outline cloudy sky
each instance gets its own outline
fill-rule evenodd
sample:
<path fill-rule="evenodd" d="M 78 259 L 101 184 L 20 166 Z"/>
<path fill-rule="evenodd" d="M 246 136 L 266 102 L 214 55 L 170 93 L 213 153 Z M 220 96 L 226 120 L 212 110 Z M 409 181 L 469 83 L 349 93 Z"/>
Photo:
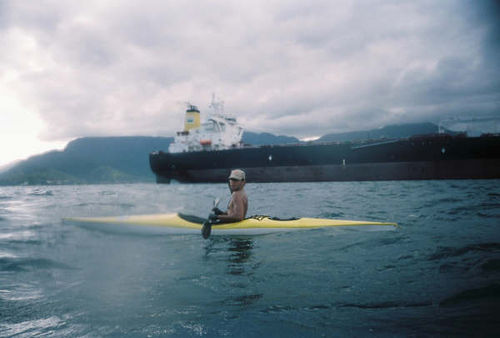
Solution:
<path fill-rule="evenodd" d="M 425 121 L 438 122 L 445 118 L 500 117 L 500 4 L 493 0 L 430 0 L 364 0 L 340 1 L 322 0 L 182 1 L 146 0 L 86 1 L 40 0 L 34 1 L 0 0 L 0 165 L 31 154 L 62 147 L 76 137 L 128 135 L 171 136 L 183 125 L 184 102 L 191 102 L 207 113 L 212 92 L 224 100 L 226 111 L 233 114 L 248 130 L 269 132 L 305 138 L 327 133 L 377 128 L 388 124 Z"/>

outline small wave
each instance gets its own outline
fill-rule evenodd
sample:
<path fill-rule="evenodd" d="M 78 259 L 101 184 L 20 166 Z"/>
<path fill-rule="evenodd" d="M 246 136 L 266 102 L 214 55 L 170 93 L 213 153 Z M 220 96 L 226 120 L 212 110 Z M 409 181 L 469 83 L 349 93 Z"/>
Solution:
<path fill-rule="evenodd" d="M 422 307 L 433 306 L 432 302 L 411 302 L 409 303 L 405 302 L 401 303 L 388 301 L 388 302 L 373 303 L 357 304 L 352 303 L 342 304 L 338 307 L 348 307 L 364 309 L 380 309 L 401 308 L 407 308 Z"/>
<path fill-rule="evenodd" d="M 476 300 L 486 300 L 496 302 L 500 301 L 500 284 L 494 284 L 485 287 L 474 289 L 467 290 L 463 291 L 441 301 L 439 305 L 443 307 L 459 305 L 460 304 L 465 303 Z"/>
<path fill-rule="evenodd" d="M 305 310 L 308 311 L 318 311 L 331 309 L 331 306 L 329 305 L 317 304 L 319 305 L 314 305 L 305 307 Z"/>
<path fill-rule="evenodd" d="M 429 260 L 438 260 L 449 257 L 454 257 L 463 255 L 469 252 L 500 252 L 500 243 L 480 243 L 482 244 L 477 244 L 465 246 L 460 248 L 448 247 L 438 247 L 437 251 L 433 254 L 429 256 Z"/>
<path fill-rule="evenodd" d="M 378 239 L 378 243 L 380 243 L 380 245 L 391 245 L 396 244 L 402 241 L 402 238 L 400 237 L 388 237 L 386 238 L 382 238 Z"/>
<path fill-rule="evenodd" d="M 481 265 L 481 269 L 485 272 L 496 272 L 500 271 L 500 259 L 491 259 Z"/>
<path fill-rule="evenodd" d="M 26 335 L 33 336 L 37 336 L 46 334 L 52 332 L 53 333 L 52 329 L 58 328 L 66 322 L 56 316 L 51 317 L 47 318 L 32 320 L 18 323 L 12 323 L 2 324 L 1 328 L 0 334 L 8 336 Z"/>
<path fill-rule="evenodd" d="M 500 207 L 500 203 L 486 202 L 479 204 L 478 208 L 485 209 L 499 209 Z"/>
<path fill-rule="evenodd" d="M 458 207 L 456 208 L 452 208 L 446 211 L 446 215 L 459 215 L 466 214 L 471 211 L 469 210 L 467 210 L 462 207 Z M 455 220 L 459 220 L 460 218 L 461 217 L 456 217 L 452 219 Z"/>
<path fill-rule="evenodd" d="M 321 218 L 341 218 L 345 217 L 345 214 L 341 212 L 331 212 L 327 213 L 322 213 L 318 216 Z"/>
<path fill-rule="evenodd" d="M 229 298 L 225 303 L 231 305 L 235 305 L 239 306 L 244 305 L 249 305 L 257 301 L 263 297 L 263 294 L 251 294 L 249 295 L 245 295 L 234 297 Z"/>
<path fill-rule="evenodd" d="M 131 209 L 136 206 L 135 204 L 127 203 L 112 203 L 92 202 L 83 202 L 85 203 L 81 203 L 74 205 L 77 207 L 87 207 L 91 206 L 108 207 L 118 207 L 124 209 Z"/>
<path fill-rule="evenodd" d="M 382 271 L 393 270 L 397 268 L 397 266 L 396 265 L 388 264 L 390 265 L 385 265 L 382 267 L 378 269 L 378 271 Z"/>
<path fill-rule="evenodd" d="M 39 299 L 43 297 L 43 292 L 39 289 L 33 288 L 33 286 L 26 284 L 22 284 L 20 285 L 16 285 L 15 288 L 9 290 L 9 289 L 0 290 L 0 299 L 5 301 L 12 302 L 24 301 L 33 300 Z"/>
<path fill-rule="evenodd" d="M 463 213 L 467 214 L 468 213 L 474 213 L 477 215 L 481 216 L 481 214 L 487 214 L 485 215 L 489 216 L 492 214 L 498 213 L 500 209 L 500 203 L 486 202 L 482 202 L 484 203 L 481 203 L 470 205 L 465 208 L 463 207 L 458 207 L 454 209 L 457 209 Z"/>
<path fill-rule="evenodd" d="M 444 203 L 456 203 L 464 201 L 464 199 L 463 198 L 451 197 L 446 197 L 439 199 L 433 202 L 437 204 Z"/>
<path fill-rule="evenodd" d="M 0 270 L 5 271 L 14 271 L 12 272 L 26 271 L 34 269 L 73 269 L 65 264 L 48 259 L 40 258 L 30 258 L 8 257 L 0 257 Z"/>
<path fill-rule="evenodd" d="M 0 240 L 17 241 L 27 241 L 31 242 L 32 241 L 35 234 L 33 231 L 29 231 L 28 230 L 24 231 L 8 232 L 0 233 Z M 1 216 L 0 219 L 1 221 Z"/>
<path fill-rule="evenodd" d="M 295 308 L 291 306 L 285 305 L 273 305 L 269 307 L 262 310 L 261 311 L 261 312 L 266 313 L 272 313 L 289 312 L 295 310 Z"/>
<path fill-rule="evenodd" d="M 110 196 L 115 195 L 118 193 L 114 191 L 101 191 L 99 194 L 103 196 Z"/>
<path fill-rule="evenodd" d="M 8 252 L 4 252 L 0 251 L 0 260 L 3 259 L 8 259 L 17 258 L 17 256 Z"/>
<path fill-rule="evenodd" d="M 465 263 L 463 262 L 459 264 L 454 262 L 453 263 L 449 263 L 441 264 L 439 267 L 439 272 L 442 273 L 454 273 L 452 272 L 461 273 L 465 273 L 468 271 L 472 268 L 473 268 L 473 263 Z"/>
<path fill-rule="evenodd" d="M 494 213 L 490 214 L 482 212 L 478 212 L 476 215 L 482 218 L 500 218 L 500 213 Z"/>
<path fill-rule="evenodd" d="M 54 195 L 53 191 L 49 190 L 36 189 L 27 195 L 32 196 L 54 196 Z"/>

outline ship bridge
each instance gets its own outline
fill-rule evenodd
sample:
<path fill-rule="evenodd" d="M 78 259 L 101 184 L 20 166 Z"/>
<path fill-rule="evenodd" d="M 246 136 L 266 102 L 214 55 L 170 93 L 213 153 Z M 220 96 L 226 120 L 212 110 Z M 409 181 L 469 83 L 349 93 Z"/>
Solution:
<path fill-rule="evenodd" d="M 210 105 L 213 111 L 209 116 L 207 121 L 197 127 L 185 128 L 185 130 L 177 133 L 173 143 L 169 147 L 169 152 L 173 153 L 210 150 L 219 150 L 235 148 L 241 146 L 241 141 L 243 133 L 243 128 L 237 122 L 236 118 L 228 115 L 224 112 L 222 101 L 216 101 L 214 96 Z M 186 121 L 192 119 L 193 109 L 194 105 L 188 105 L 188 109 L 186 112 Z M 199 115 L 199 111 L 196 108 L 196 111 Z"/>

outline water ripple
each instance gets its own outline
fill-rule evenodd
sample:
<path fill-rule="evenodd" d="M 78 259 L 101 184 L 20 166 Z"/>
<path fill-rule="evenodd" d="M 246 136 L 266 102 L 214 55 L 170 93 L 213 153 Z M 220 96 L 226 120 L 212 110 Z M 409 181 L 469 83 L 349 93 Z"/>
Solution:
<path fill-rule="evenodd" d="M 20 231 L 10 232 L 0 233 L 0 240 L 2 240 L 12 242 L 16 242 L 20 241 L 25 242 L 31 241 L 29 242 L 33 243 L 33 239 L 36 235 L 36 233 L 32 231 L 26 230 L 24 231 Z"/>
<path fill-rule="evenodd" d="M 480 244 L 475 244 L 457 248 L 453 247 L 438 247 L 436 252 L 429 256 L 429 260 L 440 260 L 444 258 L 460 256 L 470 252 L 481 252 L 500 253 L 500 243 L 478 243 Z"/>
<path fill-rule="evenodd" d="M 65 322 L 64 320 L 56 316 L 52 316 L 50 317 L 32 320 L 16 323 L 10 323 L 0 324 L 0 334 L 7 336 L 11 336 L 22 335 L 29 336 L 50 335 L 53 330 L 59 329 Z"/>
<path fill-rule="evenodd" d="M 43 197 L 50 196 L 54 196 L 54 194 L 52 190 L 36 189 L 33 190 L 33 191 L 28 194 L 28 196 L 38 196 Z"/>
<path fill-rule="evenodd" d="M 433 306 L 432 302 L 412 302 L 410 303 L 406 302 L 402 302 L 386 301 L 388 302 L 372 303 L 352 303 L 342 304 L 338 306 L 347 308 L 352 307 L 363 309 L 379 309 L 402 308 L 407 308 L 422 307 Z"/>
<path fill-rule="evenodd" d="M 23 258 L 15 256 L 0 257 L 0 270 L 5 271 L 10 271 L 14 272 L 34 270 L 47 269 L 72 269 L 72 267 L 62 263 L 48 259 L 42 258 Z"/>
<path fill-rule="evenodd" d="M 500 259 L 490 259 L 483 264 L 481 265 L 481 269 L 486 272 L 500 272 Z"/>
<path fill-rule="evenodd" d="M 500 300 L 500 284 L 494 284 L 483 287 L 472 289 L 465 290 L 458 293 L 441 301 L 439 305 L 443 307 L 455 306 L 455 305 L 463 303 L 467 303 L 472 301 L 483 300 L 487 300 L 488 302 L 497 303 L 497 305 Z"/>

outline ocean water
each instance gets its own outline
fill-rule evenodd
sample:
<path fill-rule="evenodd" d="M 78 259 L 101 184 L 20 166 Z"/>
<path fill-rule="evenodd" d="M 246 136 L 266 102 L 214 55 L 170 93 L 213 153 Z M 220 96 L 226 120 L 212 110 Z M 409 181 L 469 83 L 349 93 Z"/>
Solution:
<path fill-rule="evenodd" d="M 367 231 L 352 229 L 319 229 L 250 237 L 215 237 L 205 240 L 199 235 L 134 235 L 86 229 L 61 223 L 62 217 L 123 215 L 164 212 L 182 212 L 206 217 L 214 198 L 221 197 L 224 205 L 230 194 L 225 184 L 175 185 L 138 184 L 125 185 L 0 187 L 0 336 L 29 337 L 200 337 L 354 337 L 499 336 L 500 329 L 500 180 L 450 180 L 446 181 L 421 181 L 318 183 L 246 184 L 250 202 L 249 214 L 267 214 L 281 217 L 302 216 L 398 222 L 401 227 L 392 231 Z"/>

